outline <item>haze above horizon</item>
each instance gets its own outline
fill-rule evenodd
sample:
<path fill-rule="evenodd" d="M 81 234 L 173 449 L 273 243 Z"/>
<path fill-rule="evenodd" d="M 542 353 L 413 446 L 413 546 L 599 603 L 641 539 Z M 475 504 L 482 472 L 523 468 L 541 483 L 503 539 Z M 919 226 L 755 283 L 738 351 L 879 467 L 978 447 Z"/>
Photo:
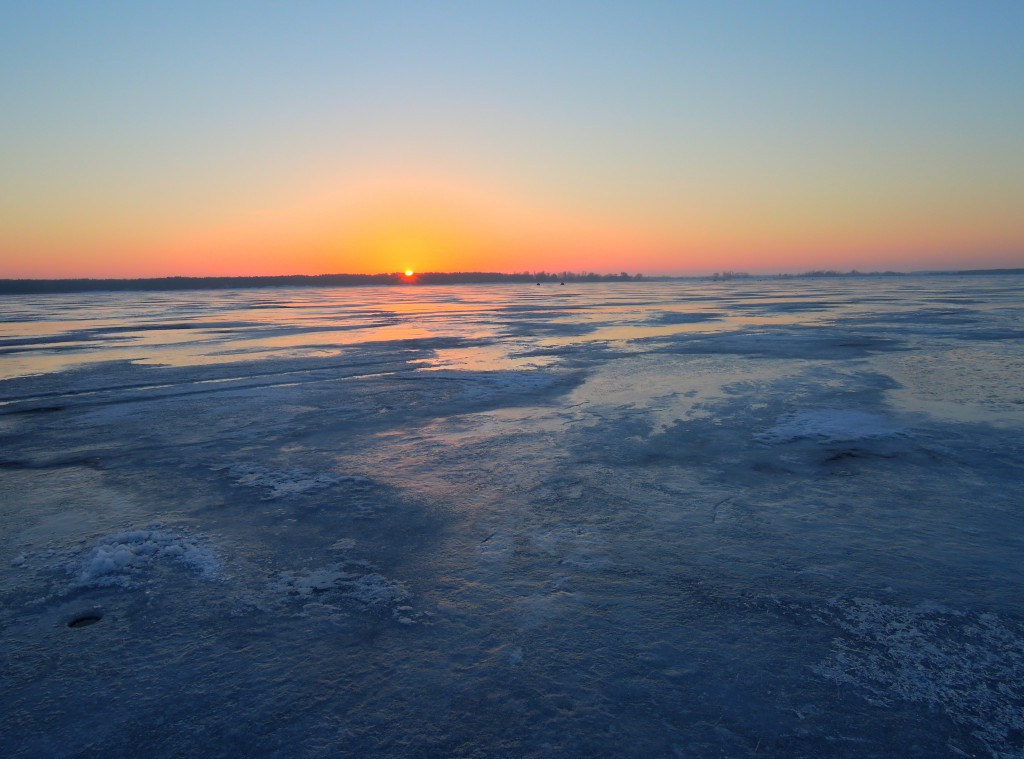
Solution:
<path fill-rule="evenodd" d="M 0 94 L 5 104 L 0 158 L 0 278 L 258 276 L 336 272 L 560 270 L 680 275 L 743 271 L 975 269 L 1024 266 L 1024 96 L 1024 49 L 1018 41 L 1024 6 L 1014 2 L 971 4 L 939 1 L 884 4 L 587 2 L 302 4 L 243 3 L 142 5 L 106 2 L 78 5 L 8 4 L 0 10 Z"/>

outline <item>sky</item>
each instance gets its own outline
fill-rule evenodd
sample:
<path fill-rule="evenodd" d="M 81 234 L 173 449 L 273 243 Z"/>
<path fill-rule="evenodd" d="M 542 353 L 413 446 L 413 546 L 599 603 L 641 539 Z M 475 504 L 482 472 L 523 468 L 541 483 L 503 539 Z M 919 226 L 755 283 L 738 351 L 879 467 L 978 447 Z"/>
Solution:
<path fill-rule="evenodd" d="M 909 270 L 1024 266 L 1024 2 L 899 2 L 575 2 L 446 2 L 97 2 L 0 3 L 0 277 L 28 278 L 247 275 L 440 271 L 588 271 L 686 275 L 728 270 L 768 273 L 814 269 Z"/>

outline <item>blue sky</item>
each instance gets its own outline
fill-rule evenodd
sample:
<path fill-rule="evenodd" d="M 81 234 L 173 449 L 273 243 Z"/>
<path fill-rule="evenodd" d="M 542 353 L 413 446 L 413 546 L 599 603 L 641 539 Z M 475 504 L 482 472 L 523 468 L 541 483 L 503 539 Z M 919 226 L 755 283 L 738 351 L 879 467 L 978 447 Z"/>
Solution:
<path fill-rule="evenodd" d="M 1024 228 L 1015 211 L 1024 205 L 1024 45 L 1024 3 L 849 3 L 298 3 L 10 3 L 0 10 L 0 92 L 3 102 L 0 263 L 13 272 L 25 267 L 12 259 L 28 248 L 52 270 L 79 271 L 107 249 L 162 250 L 164 270 L 190 265 L 192 251 L 213 227 L 237 230 L 228 247 L 243 249 L 250 237 L 273 236 L 283 268 L 323 264 L 299 250 L 334 207 L 340 227 L 352 213 L 349 195 L 370 182 L 381 195 L 403 195 L 402 172 L 433 178 L 534 210 L 515 217 L 537 232 L 515 242 L 574 258 L 576 248 L 619 239 L 599 260 L 615 271 L 609 256 L 630 254 L 658 271 L 681 271 L 710 265 L 783 268 L 810 263 L 816 250 L 822 266 L 875 265 L 889 252 L 893 267 L 937 264 L 981 251 L 993 265 L 1021 262 Z M 245 235 L 244 218 L 283 207 L 281 228 Z M 514 245 L 497 245 L 495 231 L 480 259 L 513 254 Z M 445 210 L 445 226 L 477 211 L 466 203 Z M 363 250 L 349 263 L 372 269 Z M 170 231 L 196 230 L 171 244 Z M 339 241 L 337 266 L 350 261 Z"/>

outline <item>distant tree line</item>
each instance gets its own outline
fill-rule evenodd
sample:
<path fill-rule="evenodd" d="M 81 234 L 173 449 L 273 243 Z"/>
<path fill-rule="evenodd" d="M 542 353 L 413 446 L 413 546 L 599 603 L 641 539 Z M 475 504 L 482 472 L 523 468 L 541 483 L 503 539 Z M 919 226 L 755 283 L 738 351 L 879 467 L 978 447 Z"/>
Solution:
<path fill-rule="evenodd" d="M 328 287 L 471 284 L 512 283 L 602 282 L 694 279 L 690 277 L 647 277 L 641 274 L 600 274 L 592 272 L 523 272 L 514 273 L 480 272 L 427 272 L 407 277 L 402 273 L 302 275 L 237 277 L 178 277 L 127 279 L 0 279 L 0 294 L 27 294 L 70 293 L 96 291 L 155 291 L 208 290 L 287 287 Z M 815 270 L 802 273 L 766 275 L 777 278 L 872 276 L 906 276 L 902 271 L 869 272 L 826 270 Z M 922 272 L 930 274 L 971 275 L 1024 274 L 1021 268 Z M 709 278 L 715 280 L 745 279 L 756 276 L 745 272 L 726 271 L 713 273 Z"/>
<path fill-rule="evenodd" d="M 872 276 L 906 276 L 907 273 L 888 270 L 884 271 L 863 272 L 853 269 L 848 271 L 830 270 L 813 270 L 797 274 L 781 274 L 774 275 L 779 278 L 798 277 L 819 277 Z"/>
<path fill-rule="evenodd" d="M 746 272 L 735 272 L 731 271 L 717 272 L 710 275 L 710 279 L 718 281 L 749 278 L 757 276 L 761 277 L 770 276 L 774 278 L 800 278 L 833 277 L 882 276 L 906 276 L 901 272 L 890 271 L 876 272 L 861 272 L 854 269 L 849 271 L 829 270 L 812 270 L 800 273 L 780 273 L 772 275 L 752 275 Z"/>
<path fill-rule="evenodd" d="M 0 294 L 17 294 L 69 293 L 95 291 L 153 291 L 208 290 L 279 287 L 336 287 L 426 284 L 430 285 L 535 282 L 597 282 L 642 280 L 642 274 L 607 274 L 567 272 L 524 272 L 517 273 L 479 272 L 428 272 L 407 277 L 403 273 L 302 275 L 234 277 L 176 277 L 129 279 L 0 279 Z"/>
<path fill-rule="evenodd" d="M 907 272 L 891 271 L 893 270 L 864 272 L 854 269 L 848 271 L 832 270 L 812 270 L 799 273 L 780 273 L 769 275 L 753 275 L 746 272 L 736 272 L 730 271 L 716 272 L 706 278 L 718 281 L 749 278 L 818 278 L 841 277 L 897 277 L 917 275 L 967 275 L 971 276 L 980 275 L 1019 275 L 1024 274 L 1024 268 L 999 268 L 991 269 L 947 270 Z"/>
<path fill-rule="evenodd" d="M 1015 275 L 1024 274 L 1024 268 L 999 268 L 997 269 L 974 269 L 944 272 L 935 272 L 941 274 L 970 275 Z"/>
<path fill-rule="evenodd" d="M 715 272 L 709 277 L 714 280 L 727 280 L 737 278 L 748 278 L 752 276 L 750 273 L 744 272 L 725 271 L 723 272 Z"/>
<path fill-rule="evenodd" d="M 542 271 L 534 272 L 525 271 L 509 274 L 480 272 L 428 273 L 416 275 L 418 282 L 436 284 L 479 282 L 589 282 L 630 281 L 643 280 L 644 276 L 638 273 L 633 275 L 623 272 L 616 274 L 600 274 L 592 272 L 550 272 Z"/>

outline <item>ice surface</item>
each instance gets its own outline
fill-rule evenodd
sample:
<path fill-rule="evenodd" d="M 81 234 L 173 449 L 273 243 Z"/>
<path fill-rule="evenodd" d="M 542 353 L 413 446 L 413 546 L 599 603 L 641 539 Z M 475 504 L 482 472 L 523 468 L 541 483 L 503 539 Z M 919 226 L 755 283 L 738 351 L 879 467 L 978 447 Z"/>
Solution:
<path fill-rule="evenodd" d="M 857 688 L 868 700 L 888 707 L 903 701 L 923 702 L 932 710 L 943 712 L 978 738 L 993 755 L 1019 755 L 1017 742 L 1024 731 L 1024 645 L 1024 627 L 1019 620 L 1005 620 L 992 613 L 966 613 L 923 602 L 914 608 L 902 608 L 870 599 L 854 599 L 831 602 L 821 613 L 822 620 L 838 626 L 846 635 L 836 639 L 833 655 L 814 669 L 820 675 Z"/>
<path fill-rule="evenodd" d="M 410 594 L 402 584 L 387 578 L 375 572 L 359 572 L 360 565 L 331 566 L 306 572 L 283 572 L 271 586 L 277 591 L 302 596 L 309 596 L 315 594 L 331 593 L 354 600 L 371 609 L 394 607 L 410 598 Z"/>
<path fill-rule="evenodd" d="M 0 750 L 4 756 L 515 756 L 1022 757 L 1024 684 L 1024 291 L 1021 277 L 921 277 L 696 282 L 271 290 L 8 297 L 0 305 Z"/>
<path fill-rule="evenodd" d="M 322 472 L 312 472 L 298 467 L 284 470 L 274 470 L 255 464 L 238 463 L 226 467 L 229 476 L 239 485 L 256 488 L 263 492 L 262 499 L 269 500 L 308 493 L 344 483 L 361 484 L 366 482 L 366 478 L 349 475 L 344 477 Z"/>
<path fill-rule="evenodd" d="M 783 416 L 773 428 L 754 435 L 756 439 L 766 444 L 781 443 L 802 439 L 808 439 L 823 442 L 839 442 L 867 440 L 892 436 L 900 432 L 899 428 L 882 415 L 841 409 L 803 409 Z"/>

